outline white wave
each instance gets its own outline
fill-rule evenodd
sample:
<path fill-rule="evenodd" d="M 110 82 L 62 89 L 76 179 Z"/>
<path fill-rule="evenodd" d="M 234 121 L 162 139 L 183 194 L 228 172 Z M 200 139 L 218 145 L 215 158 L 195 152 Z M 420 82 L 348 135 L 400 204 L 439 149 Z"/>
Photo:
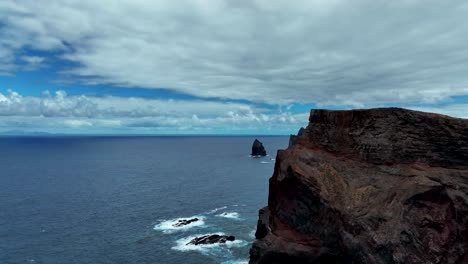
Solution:
<path fill-rule="evenodd" d="M 260 163 L 265 164 L 269 164 L 273 162 L 265 161 L 260 161 Z"/>
<path fill-rule="evenodd" d="M 221 264 L 248 264 L 248 260 L 242 260 L 236 259 L 238 260 L 230 260 L 222 262 Z"/>
<path fill-rule="evenodd" d="M 164 233 L 173 233 L 179 231 L 185 231 L 194 227 L 205 227 L 205 217 L 201 216 L 191 216 L 193 217 L 185 218 L 176 218 L 178 219 L 165 220 L 154 226 L 154 230 L 160 231 Z M 179 222 L 179 220 L 186 220 L 191 219 L 193 218 L 198 218 L 198 221 L 193 222 L 186 225 L 180 226 L 174 226 L 175 224 Z"/>
<path fill-rule="evenodd" d="M 256 228 L 254 229 L 250 232 L 249 233 L 249 237 L 253 239 L 255 239 Z"/>
<path fill-rule="evenodd" d="M 226 209 L 228 207 L 226 206 L 221 206 L 223 207 L 216 208 L 208 212 L 209 214 L 213 214 L 220 210 Z"/>
<path fill-rule="evenodd" d="M 197 237 L 208 235 L 211 234 L 201 234 L 192 236 L 182 238 L 176 241 L 176 245 L 172 247 L 173 250 L 182 251 L 182 252 L 191 251 L 197 251 L 205 255 L 215 255 L 219 256 L 219 255 L 223 256 L 230 252 L 229 248 L 235 248 L 247 246 L 249 243 L 243 240 L 226 241 L 226 243 L 218 243 L 206 245 L 195 245 L 191 244 L 187 245 L 190 241 Z M 226 235 L 223 233 L 215 233 L 221 235 Z"/>
<path fill-rule="evenodd" d="M 224 212 L 215 216 L 226 218 L 239 220 L 240 218 L 239 213 L 235 212 Z"/>

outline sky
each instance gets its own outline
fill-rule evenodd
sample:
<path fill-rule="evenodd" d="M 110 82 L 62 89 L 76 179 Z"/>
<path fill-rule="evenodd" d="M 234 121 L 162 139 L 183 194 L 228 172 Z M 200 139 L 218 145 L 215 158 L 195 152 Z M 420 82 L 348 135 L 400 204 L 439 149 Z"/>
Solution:
<path fill-rule="evenodd" d="M 290 134 L 307 125 L 310 108 L 344 109 L 394 106 L 439 113 L 462 118 L 468 117 L 468 0 L 410 0 L 190 0 L 166 1 L 62 0 L 1 0 L 0 5 L 0 132 L 38 132 L 74 134 Z"/>

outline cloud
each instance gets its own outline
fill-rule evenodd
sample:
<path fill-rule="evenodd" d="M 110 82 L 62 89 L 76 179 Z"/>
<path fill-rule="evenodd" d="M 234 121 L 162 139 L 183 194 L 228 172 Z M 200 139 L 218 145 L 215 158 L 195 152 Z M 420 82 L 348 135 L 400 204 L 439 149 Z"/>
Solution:
<path fill-rule="evenodd" d="M 463 118 L 468 119 L 468 113 L 467 111 L 468 107 L 468 103 L 457 103 L 448 105 L 440 106 L 420 106 L 408 107 L 411 109 L 427 112 L 439 113 L 442 114 L 454 117 Z"/>
<path fill-rule="evenodd" d="M 468 1 L 405 0 L 393 1 L 359 0 L 353 1 L 336 0 L 292 1 L 237 1 L 217 0 L 147 1 L 137 0 L 116 2 L 111 0 L 91 1 L 61 1 L 55 0 L 15 1 L 5 0 L 0 2 L 0 73 L 15 71 L 17 54 L 24 48 L 57 52 L 57 58 L 73 62 L 79 66 L 66 70 L 64 78 L 75 78 L 90 84 L 109 84 L 126 87 L 163 88 L 200 97 L 214 97 L 249 100 L 257 102 L 284 103 L 297 102 L 361 106 L 369 103 L 416 102 L 437 102 L 455 96 L 468 95 L 468 51 L 465 47 L 468 40 Z"/>
<path fill-rule="evenodd" d="M 228 103 L 220 101 L 156 99 L 108 96 L 101 97 L 80 95 L 76 96 L 67 95 L 64 91 L 58 91 L 52 94 L 47 91 L 43 92 L 42 96 L 24 96 L 10 89 L 6 94 L 0 93 L 0 131 L 16 130 L 33 131 L 41 131 L 57 133 L 68 133 L 165 134 L 183 133 L 190 134 L 260 134 L 286 134 L 295 133 L 299 127 L 307 126 L 309 114 L 308 108 L 301 112 L 293 111 L 294 105 L 276 109 L 259 107 L 245 103 Z M 408 108 L 423 111 L 434 112 L 462 118 L 468 118 L 466 111 L 468 103 L 453 103 L 445 105 L 405 106 Z"/>
<path fill-rule="evenodd" d="M 74 128 L 89 127 L 93 126 L 93 123 L 89 122 L 90 121 L 78 120 L 65 120 L 64 123 L 67 126 Z"/>
<path fill-rule="evenodd" d="M 45 59 L 44 57 L 34 56 L 23 56 L 20 58 L 24 65 L 22 67 L 23 70 L 30 71 L 36 70 L 44 66 Z"/>
<path fill-rule="evenodd" d="M 294 113 L 255 107 L 247 104 L 197 100 L 149 99 L 134 97 L 121 97 L 109 96 L 101 97 L 80 95 L 76 96 L 69 96 L 63 91 L 58 91 L 53 95 L 46 91 L 42 96 L 24 96 L 10 89 L 7 94 L 0 93 L 0 130 L 23 129 L 37 131 L 76 133 L 110 132 L 115 133 L 181 133 L 217 133 L 221 132 L 230 134 L 243 133 L 280 133 L 287 134 L 306 124 L 308 113 Z"/>

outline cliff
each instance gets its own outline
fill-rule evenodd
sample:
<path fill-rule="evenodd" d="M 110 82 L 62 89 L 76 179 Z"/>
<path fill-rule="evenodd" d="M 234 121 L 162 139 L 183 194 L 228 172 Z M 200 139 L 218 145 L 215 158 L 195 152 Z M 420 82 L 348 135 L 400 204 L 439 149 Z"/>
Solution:
<path fill-rule="evenodd" d="M 341 111 L 315 110 L 311 112 L 308 126 L 288 149 L 278 151 L 273 175 L 270 179 L 268 206 L 260 210 L 255 242 L 250 251 L 250 264 L 301 263 L 468 263 L 468 120 L 396 108 Z"/>

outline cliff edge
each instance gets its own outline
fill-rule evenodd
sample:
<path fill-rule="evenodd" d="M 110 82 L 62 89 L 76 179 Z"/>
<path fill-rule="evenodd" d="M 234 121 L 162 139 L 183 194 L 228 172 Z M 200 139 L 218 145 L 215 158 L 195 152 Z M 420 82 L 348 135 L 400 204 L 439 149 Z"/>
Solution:
<path fill-rule="evenodd" d="M 270 179 L 268 206 L 260 210 L 255 242 L 250 251 L 250 264 L 301 263 L 468 263 L 468 120 L 397 108 L 340 111 L 312 110 L 307 127 L 288 149 L 278 151 L 273 175 Z"/>

